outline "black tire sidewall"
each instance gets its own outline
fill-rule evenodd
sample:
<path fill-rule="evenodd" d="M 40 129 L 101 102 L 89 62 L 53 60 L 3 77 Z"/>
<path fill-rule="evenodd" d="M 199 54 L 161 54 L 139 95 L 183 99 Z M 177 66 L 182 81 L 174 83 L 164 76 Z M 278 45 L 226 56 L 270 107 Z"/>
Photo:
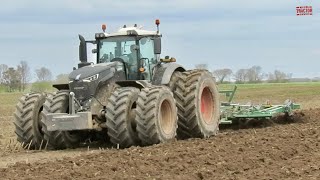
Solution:
<path fill-rule="evenodd" d="M 46 97 L 44 94 L 40 94 L 40 95 L 37 101 L 34 102 L 34 107 L 32 111 L 33 122 L 32 123 L 33 132 L 35 136 L 38 143 L 42 143 L 40 142 L 43 141 L 43 137 L 44 135 L 41 129 L 42 129 L 42 126 L 39 124 L 43 124 L 41 122 L 41 108 L 43 108 L 43 104 L 45 103 Z"/>
<path fill-rule="evenodd" d="M 139 139 L 137 133 L 133 128 L 132 125 L 132 121 L 136 120 L 134 116 L 133 119 L 129 119 L 131 118 L 130 115 L 131 111 L 136 111 L 133 109 L 131 109 L 132 105 L 137 102 L 138 97 L 139 93 L 139 91 L 137 88 L 136 90 L 132 92 L 129 96 L 129 101 L 126 107 L 126 122 L 128 130 L 129 133 L 132 138 L 135 142 L 139 141 Z"/>

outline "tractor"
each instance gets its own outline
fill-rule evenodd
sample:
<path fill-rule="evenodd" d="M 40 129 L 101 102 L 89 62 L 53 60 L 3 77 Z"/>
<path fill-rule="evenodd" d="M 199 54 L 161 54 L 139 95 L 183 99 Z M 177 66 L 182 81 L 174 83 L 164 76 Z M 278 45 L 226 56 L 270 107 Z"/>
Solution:
<path fill-rule="evenodd" d="M 161 34 L 159 30 L 160 20 L 155 20 L 157 30 L 153 31 L 144 30 L 136 25 L 130 26 L 125 25 L 116 32 L 106 33 L 106 25 L 102 25 L 103 31 L 95 34 L 95 40 L 87 41 L 80 35 L 79 55 L 80 63 L 69 75 L 69 83 L 52 85 L 58 90 L 53 93 L 30 93 L 21 97 L 16 107 L 14 115 L 15 131 L 18 141 L 30 148 L 36 149 L 45 147 L 52 149 L 76 148 L 90 136 L 94 135 L 108 139 L 115 146 L 122 148 L 133 146 L 143 146 L 169 142 L 176 139 L 197 138 L 206 138 L 217 134 L 219 128 L 220 110 L 219 94 L 214 77 L 208 71 L 199 69 L 187 70 L 181 65 L 177 64 L 175 58 L 167 56 L 160 58 L 161 50 Z M 92 51 L 96 56 L 94 63 L 88 61 L 88 44 L 96 46 Z"/>

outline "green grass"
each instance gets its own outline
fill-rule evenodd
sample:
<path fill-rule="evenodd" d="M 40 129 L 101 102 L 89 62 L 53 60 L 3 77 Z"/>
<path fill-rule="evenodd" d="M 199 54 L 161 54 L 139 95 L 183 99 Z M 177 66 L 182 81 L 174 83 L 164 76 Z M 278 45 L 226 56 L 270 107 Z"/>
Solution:
<path fill-rule="evenodd" d="M 320 82 L 309 82 L 305 83 L 280 83 L 248 84 L 241 84 L 237 85 L 238 88 L 235 96 L 234 101 L 243 103 L 250 102 L 260 104 L 258 103 L 263 103 L 268 100 L 274 104 L 281 104 L 287 99 L 293 100 L 295 102 L 301 104 L 303 108 L 307 108 L 320 107 Z M 232 89 L 235 85 L 229 85 L 221 84 L 218 89 Z"/>
<path fill-rule="evenodd" d="M 18 101 L 18 100 L 22 95 L 22 93 L 0 93 L 0 117 L 7 116 L 12 116 L 15 108 L 15 106 Z"/>
<path fill-rule="evenodd" d="M 6 92 L 7 91 L 7 87 L 3 86 L 5 85 L 0 85 L 0 93 Z"/>

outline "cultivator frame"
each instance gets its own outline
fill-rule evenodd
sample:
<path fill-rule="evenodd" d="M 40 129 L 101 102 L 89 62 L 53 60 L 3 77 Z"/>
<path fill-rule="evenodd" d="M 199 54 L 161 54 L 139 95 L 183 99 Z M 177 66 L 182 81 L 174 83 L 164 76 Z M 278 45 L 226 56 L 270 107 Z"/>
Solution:
<path fill-rule="evenodd" d="M 234 86 L 233 90 L 221 90 L 218 92 L 225 95 L 227 99 L 227 102 L 222 102 L 220 107 L 221 113 L 221 117 L 220 124 L 232 124 L 241 122 L 253 119 L 258 120 L 265 120 L 270 119 L 279 115 L 280 114 L 284 114 L 288 116 L 292 115 L 293 110 L 300 109 L 300 104 L 296 104 L 294 103 L 290 100 L 286 100 L 284 104 L 282 105 L 273 105 L 269 103 L 264 104 L 260 105 L 253 105 L 249 104 L 247 105 L 243 105 L 236 103 L 232 103 L 235 93 L 237 89 L 237 86 Z"/>

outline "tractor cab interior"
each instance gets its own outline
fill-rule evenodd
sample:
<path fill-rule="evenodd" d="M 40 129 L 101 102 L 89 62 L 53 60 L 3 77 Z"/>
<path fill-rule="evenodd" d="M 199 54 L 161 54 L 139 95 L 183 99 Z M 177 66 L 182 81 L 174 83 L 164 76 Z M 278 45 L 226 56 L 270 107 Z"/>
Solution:
<path fill-rule="evenodd" d="M 119 61 L 123 62 L 125 67 L 127 70 L 127 78 L 130 80 L 139 80 L 137 79 L 146 80 L 150 80 L 152 76 L 152 68 L 156 65 L 157 61 L 156 55 L 154 51 L 154 41 L 152 37 L 143 37 L 141 38 L 129 36 L 117 36 L 115 37 L 110 37 L 103 39 L 98 42 L 98 56 L 97 63 L 102 63 L 115 61 Z"/>

